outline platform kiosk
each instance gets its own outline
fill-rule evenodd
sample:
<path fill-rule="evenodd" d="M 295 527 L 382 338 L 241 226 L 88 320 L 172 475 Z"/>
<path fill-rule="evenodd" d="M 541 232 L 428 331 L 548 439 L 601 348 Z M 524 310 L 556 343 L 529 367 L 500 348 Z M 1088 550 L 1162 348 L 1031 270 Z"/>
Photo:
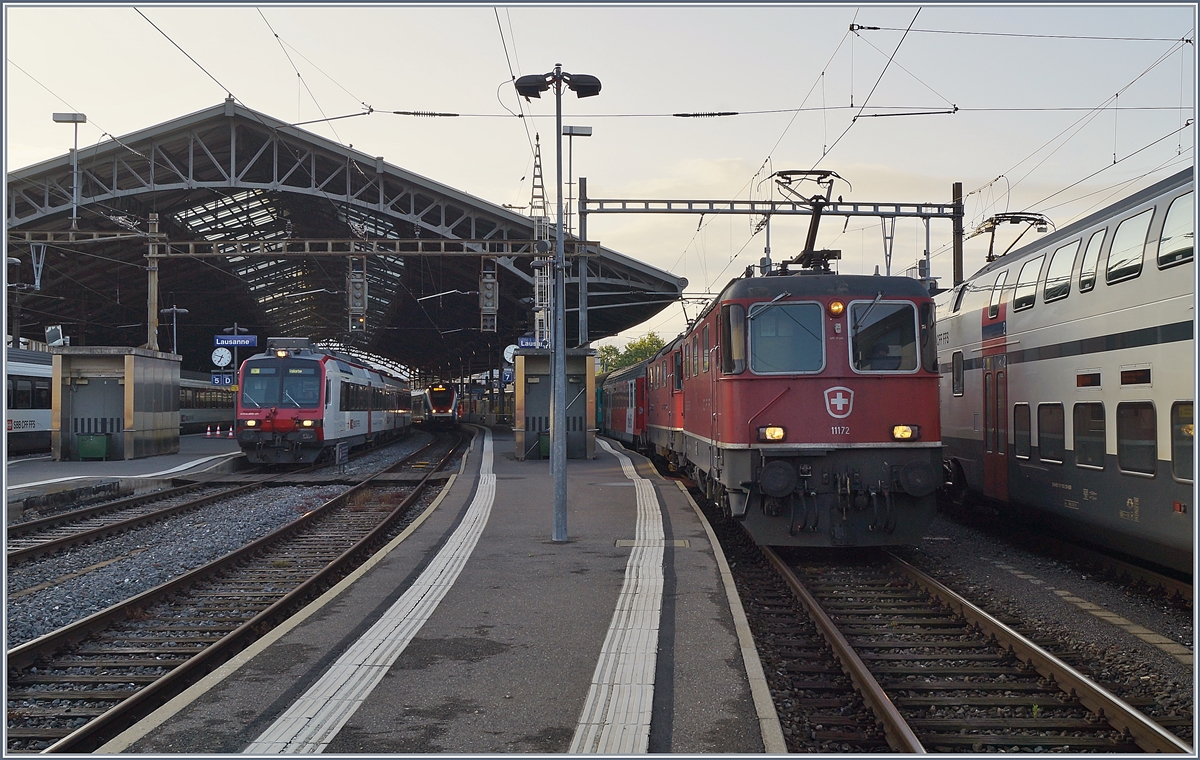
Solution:
<path fill-rule="evenodd" d="M 50 348 L 53 358 L 52 405 L 50 425 L 52 453 L 55 460 L 103 459 L 122 460 L 177 453 L 179 449 L 179 382 L 181 357 L 175 354 L 130 347 L 84 347 L 64 346 Z"/>
<path fill-rule="evenodd" d="M 521 348 L 514 355 L 515 410 L 513 424 L 516 459 L 549 459 L 549 436 L 552 392 L 550 374 L 552 351 L 548 349 Z M 595 385 L 595 349 L 568 349 L 566 353 L 567 405 L 567 434 L 566 447 L 568 459 L 595 459 L 596 410 Z"/>

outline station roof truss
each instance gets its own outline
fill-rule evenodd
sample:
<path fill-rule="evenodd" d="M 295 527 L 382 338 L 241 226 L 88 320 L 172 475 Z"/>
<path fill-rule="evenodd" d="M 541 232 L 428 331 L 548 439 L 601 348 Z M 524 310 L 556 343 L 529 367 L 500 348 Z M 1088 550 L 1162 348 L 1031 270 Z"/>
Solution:
<path fill-rule="evenodd" d="M 535 220 L 226 100 L 223 104 L 78 151 L 78 230 L 71 230 L 73 168 L 70 154 L 8 173 L 6 219 L 10 255 L 23 259 L 19 272 L 9 269 L 9 282 L 33 282 L 29 251 L 36 245 L 46 252 L 39 290 L 22 289 L 20 308 L 26 338 L 39 335 L 42 325 L 62 324 L 75 345 L 142 345 L 148 341 L 147 257 L 152 242 L 159 267 L 158 306 L 188 309 L 175 323 L 186 369 L 206 369 L 213 336 L 235 323 L 261 336 L 308 337 L 323 344 L 350 347 L 426 373 L 457 369 L 464 357 L 475 357 L 480 369 L 532 327 Z M 588 340 L 611 336 L 651 318 L 680 296 L 687 281 L 601 246 L 570 239 L 567 253 L 586 253 L 569 263 L 566 309 L 578 313 L 578 263 L 586 260 L 589 298 Z M 501 300 L 496 333 L 480 332 L 478 289 L 482 255 L 497 257 Z M 368 307 L 365 331 L 349 332 L 346 292 L 350 256 L 367 258 Z M 169 347 L 171 322 L 160 322 L 159 346 Z M 577 320 L 568 319 L 567 343 L 579 344 Z M 157 235 L 151 233 L 151 215 L 157 214 Z"/>

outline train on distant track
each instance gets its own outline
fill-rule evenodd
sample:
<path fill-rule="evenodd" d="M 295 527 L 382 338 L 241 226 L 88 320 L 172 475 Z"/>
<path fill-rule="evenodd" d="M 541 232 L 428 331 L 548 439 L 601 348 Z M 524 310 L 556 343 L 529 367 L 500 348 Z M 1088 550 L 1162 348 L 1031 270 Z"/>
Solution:
<path fill-rule="evenodd" d="M 1189 574 L 1193 568 L 1194 498 L 1194 175 L 1189 168 L 991 262 L 956 287 L 937 296 L 938 344 L 942 359 L 941 407 L 950 493 L 956 501 L 974 500 L 1015 515 L 1032 517 L 1072 536 Z"/>
<path fill-rule="evenodd" d="M 52 374 L 52 354 L 42 351 L 8 348 L 6 354 L 6 407 L 7 455 L 17 455 L 51 451 Z M 209 374 L 181 371 L 178 405 L 180 417 L 180 434 L 208 433 L 220 429 L 223 434 L 233 426 L 235 401 L 232 389 L 213 386 Z"/>
<path fill-rule="evenodd" d="M 456 426 L 460 419 L 460 408 L 457 388 L 453 384 L 445 383 L 435 383 L 425 390 L 425 398 L 427 405 L 427 420 L 431 425 L 441 428 L 450 428 Z"/>
<path fill-rule="evenodd" d="M 307 338 L 269 338 L 264 352 L 249 358 L 240 366 L 236 413 L 238 443 L 250 462 L 266 464 L 302 464 L 333 458 L 340 444 L 350 448 L 382 442 L 409 434 L 412 422 L 411 395 L 409 382 L 363 365 L 352 358 L 314 347 Z"/>
<path fill-rule="evenodd" d="M 841 275 L 829 270 L 834 253 L 817 251 L 799 273 L 781 267 L 763 276 L 746 276 L 730 282 L 683 333 L 649 359 L 601 378 L 599 425 L 601 433 L 665 461 L 692 478 L 711 501 L 742 523 L 752 539 L 763 545 L 841 547 L 911 544 L 920 540 L 934 517 L 943 468 L 938 399 L 939 380 L 933 299 L 920 281 L 903 277 Z"/>

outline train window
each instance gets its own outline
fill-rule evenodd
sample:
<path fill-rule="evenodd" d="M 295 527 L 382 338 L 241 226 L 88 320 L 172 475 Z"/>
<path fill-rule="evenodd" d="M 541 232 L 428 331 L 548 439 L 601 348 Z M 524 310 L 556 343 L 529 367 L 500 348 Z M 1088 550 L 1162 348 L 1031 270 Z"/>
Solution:
<path fill-rule="evenodd" d="M 820 371 L 824 364 L 823 326 L 824 310 L 820 303 L 775 302 L 753 306 L 749 312 L 750 334 L 749 352 L 751 370 L 757 373 L 810 372 Z"/>
<path fill-rule="evenodd" d="M 993 286 L 989 304 L 988 317 L 993 319 L 999 316 L 999 308 L 1002 301 L 1004 288 L 1008 273 L 1007 269 L 999 272 Z"/>
<path fill-rule="evenodd" d="M 1014 452 L 1016 457 L 1026 459 L 1031 458 L 1031 415 L 1029 405 L 1025 403 L 1015 404 L 1013 410 Z"/>
<path fill-rule="evenodd" d="M 1043 255 L 1026 262 L 1022 267 L 1019 274 L 1013 301 L 1014 312 L 1032 307 L 1035 303 L 1037 286 L 1045 256 Z"/>
<path fill-rule="evenodd" d="M 920 324 L 921 335 L 920 347 L 924 370 L 935 374 L 939 371 L 937 359 L 936 332 L 936 313 L 935 304 L 930 302 L 922 305 L 920 311 L 921 317 Z"/>
<path fill-rule="evenodd" d="M 1051 258 L 1046 277 L 1043 292 L 1043 299 L 1045 303 L 1067 297 L 1070 292 L 1070 280 L 1074 263 L 1081 241 L 1077 240 L 1072 243 L 1062 246 L 1055 251 Z"/>
<path fill-rule="evenodd" d="M 690 377 L 691 355 L 690 344 L 685 340 L 683 350 L 683 360 L 685 377 Z"/>
<path fill-rule="evenodd" d="M 683 378 L 682 369 L 684 365 L 683 361 L 682 352 L 675 350 L 674 355 L 673 382 L 675 391 L 681 391 Z"/>
<path fill-rule="evenodd" d="M 15 403 L 12 408 L 23 409 L 27 409 L 32 408 L 33 390 L 32 380 L 24 378 L 17 378 L 16 383 Z"/>
<path fill-rule="evenodd" d="M 325 386 L 325 406 L 328 407 L 332 404 L 332 380 L 327 378 Z"/>
<path fill-rule="evenodd" d="M 1076 403 L 1073 409 L 1073 427 L 1075 462 L 1077 466 L 1103 469 L 1105 453 L 1105 412 L 1103 403 Z"/>
<path fill-rule="evenodd" d="M 15 397 L 14 396 L 14 380 L 10 377 L 6 377 L 6 385 L 7 397 L 6 404 L 7 408 L 14 408 Z"/>
<path fill-rule="evenodd" d="M 1193 404 L 1192 400 L 1173 404 L 1171 411 L 1172 470 L 1175 478 L 1189 482 L 1193 481 L 1193 447 L 1194 435 Z"/>
<path fill-rule="evenodd" d="M 1194 201 L 1194 192 L 1189 192 L 1173 201 L 1168 211 L 1160 238 L 1158 252 L 1158 266 L 1163 268 L 1186 261 L 1192 260 L 1194 231 L 1193 227 Z"/>
<path fill-rule="evenodd" d="M 1049 462 L 1062 463 L 1065 451 L 1065 418 L 1063 405 L 1059 403 L 1039 404 L 1037 421 L 1038 427 L 1037 434 L 1040 460 Z"/>
<path fill-rule="evenodd" d="M 697 335 L 693 335 L 691 343 L 691 352 L 692 356 L 691 367 L 691 376 L 696 377 L 699 373 L 699 360 L 698 339 Z"/>
<path fill-rule="evenodd" d="M 51 398 L 50 381 L 39 379 L 34 381 L 33 408 L 40 409 L 47 409 L 51 408 Z"/>
<path fill-rule="evenodd" d="M 1151 208 L 1121 222 L 1117 228 L 1110 248 L 1106 273 L 1106 283 L 1113 283 L 1137 277 L 1141 271 L 1148 230 L 1155 210 Z"/>
<path fill-rule="evenodd" d="M 722 307 L 721 335 L 720 344 L 724 346 L 721 356 L 722 360 L 722 372 L 726 374 L 739 374 L 745 371 L 746 363 L 745 324 L 745 310 L 740 304 L 728 304 Z"/>
<path fill-rule="evenodd" d="M 1106 228 L 1093 233 L 1086 247 L 1081 266 L 1079 281 L 1080 292 L 1090 291 L 1094 287 L 1095 283 L 1100 250 L 1106 235 Z"/>
<path fill-rule="evenodd" d="M 710 333 L 709 326 L 705 325 L 702 330 L 702 353 L 701 368 L 704 373 L 709 373 L 709 368 L 710 358 L 709 354 L 710 348 Z"/>
<path fill-rule="evenodd" d="M 985 372 L 983 378 L 984 398 L 983 415 L 985 451 L 990 453 L 995 451 L 995 430 L 992 424 L 992 410 L 994 402 L 994 394 L 992 382 L 992 373 Z"/>
<path fill-rule="evenodd" d="M 319 406 L 320 384 L 320 378 L 316 366 L 288 366 L 283 375 L 279 406 L 293 408 L 315 408 Z"/>
<path fill-rule="evenodd" d="M 955 351 L 952 356 L 952 392 L 954 396 L 964 396 L 964 356 L 962 351 Z"/>
<path fill-rule="evenodd" d="M 952 313 L 957 313 L 961 307 L 963 299 L 969 288 L 969 283 L 963 283 L 959 288 L 953 304 Z"/>
<path fill-rule="evenodd" d="M 1117 450 L 1118 466 L 1120 470 L 1127 472 L 1153 475 L 1156 469 L 1157 451 L 1157 440 L 1155 411 L 1152 402 L 1125 402 L 1117 405 Z"/>
<path fill-rule="evenodd" d="M 853 368 L 857 371 L 915 371 L 917 367 L 917 347 L 916 312 L 912 304 L 903 303 L 872 301 L 851 304 L 851 345 Z"/>

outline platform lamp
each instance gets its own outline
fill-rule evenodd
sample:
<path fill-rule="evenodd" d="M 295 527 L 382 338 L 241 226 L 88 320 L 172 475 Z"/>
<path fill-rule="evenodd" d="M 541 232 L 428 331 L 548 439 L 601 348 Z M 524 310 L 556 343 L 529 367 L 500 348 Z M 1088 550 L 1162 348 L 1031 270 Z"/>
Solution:
<path fill-rule="evenodd" d="M 185 315 L 189 313 L 188 309 L 178 307 L 174 305 L 172 307 L 161 309 L 159 313 L 165 316 L 170 314 L 172 321 L 172 343 L 173 353 L 179 354 L 177 339 L 177 319 L 178 315 Z"/>
<path fill-rule="evenodd" d="M 74 147 L 72 153 L 72 202 L 71 229 L 76 231 L 78 219 L 77 211 L 79 196 L 78 165 L 78 125 L 87 122 L 86 115 L 81 113 L 52 113 L 53 122 L 60 123 L 74 123 Z"/>
<path fill-rule="evenodd" d="M 515 87 L 519 95 L 527 98 L 540 98 L 540 93 L 553 88 L 555 95 L 556 124 L 557 202 L 556 239 L 553 300 L 554 314 L 552 335 L 553 355 L 551 419 L 550 424 L 550 463 L 554 485 L 554 501 L 553 542 L 567 542 L 566 417 L 565 286 L 565 266 L 563 213 L 562 92 L 565 85 L 581 98 L 598 95 L 602 84 L 597 77 L 586 74 L 571 74 L 563 71 L 561 64 L 556 64 L 553 71 L 543 75 L 525 75 L 515 80 Z"/>

